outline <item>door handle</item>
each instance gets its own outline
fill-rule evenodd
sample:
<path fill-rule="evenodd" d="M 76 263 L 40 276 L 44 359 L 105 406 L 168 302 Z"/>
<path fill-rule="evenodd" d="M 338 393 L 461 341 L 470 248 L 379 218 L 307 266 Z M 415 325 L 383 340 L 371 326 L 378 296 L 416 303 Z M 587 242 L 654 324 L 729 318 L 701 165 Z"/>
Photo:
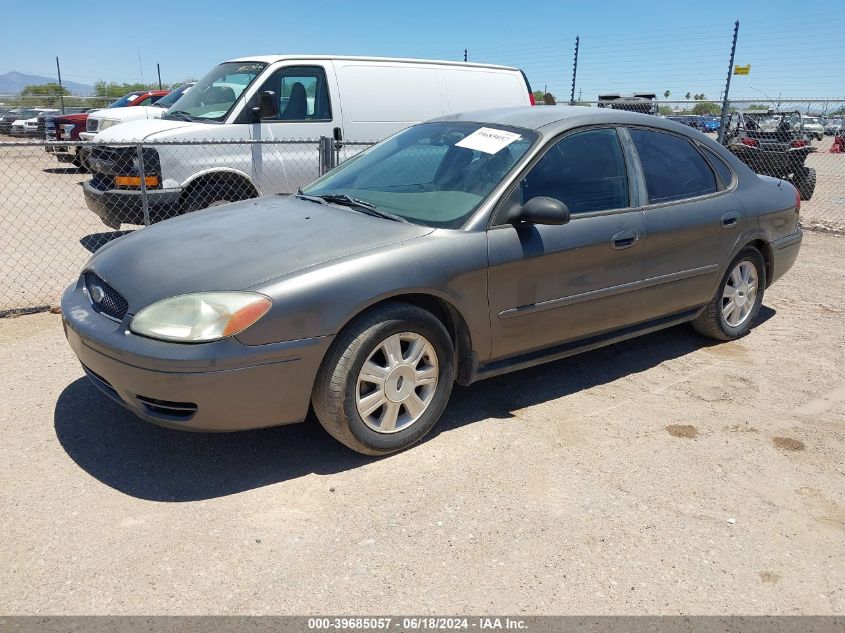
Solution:
<path fill-rule="evenodd" d="M 737 225 L 739 220 L 739 213 L 735 212 L 729 212 L 724 214 L 721 218 L 721 224 L 723 228 L 729 228 L 733 227 Z"/>
<path fill-rule="evenodd" d="M 611 242 L 612 248 L 618 250 L 631 247 L 635 245 L 640 237 L 636 230 L 625 230 L 627 231 L 622 231 L 613 235 Z"/>

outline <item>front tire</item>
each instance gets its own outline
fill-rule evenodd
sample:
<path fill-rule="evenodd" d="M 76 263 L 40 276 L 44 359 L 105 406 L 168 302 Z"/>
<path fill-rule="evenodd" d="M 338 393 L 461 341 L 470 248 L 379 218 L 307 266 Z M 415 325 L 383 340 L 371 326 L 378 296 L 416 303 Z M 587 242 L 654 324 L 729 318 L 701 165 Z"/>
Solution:
<path fill-rule="evenodd" d="M 766 273 L 764 260 L 759 251 L 752 247 L 747 247 L 736 256 L 729 266 L 714 296 L 699 315 L 692 323 L 695 330 L 704 336 L 723 341 L 734 340 L 747 334 L 757 317 L 761 306 L 766 285 Z"/>
<path fill-rule="evenodd" d="M 410 447 L 427 434 L 439 419 L 447 403 L 454 381 L 454 347 L 445 326 L 431 313 L 416 306 L 400 302 L 390 302 L 377 307 L 356 319 L 344 329 L 333 343 L 318 373 L 312 397 L 312 405 L 319 421 L 329 434 L 352 450 L 369 455 L 384 455 Z"/>

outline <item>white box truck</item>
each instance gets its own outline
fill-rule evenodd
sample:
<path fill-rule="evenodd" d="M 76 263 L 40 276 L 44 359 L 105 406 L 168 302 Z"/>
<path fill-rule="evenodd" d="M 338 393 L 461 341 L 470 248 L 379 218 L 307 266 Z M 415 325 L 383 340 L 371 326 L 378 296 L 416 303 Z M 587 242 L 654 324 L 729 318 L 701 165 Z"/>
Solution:
<path fill-rule="evenodd" d="M 110 227 L 143 222 L 142 185 L 151 217 L 157 219 L 226 202 L 274 193 L 289 193 L 319 176 L 317 143 L 295 144 L 286 142 L 324 137 L 354 141 L 377 141 L 420 121 L 462 111 L 534 104 L 529 83 L 521 69 L 500 66 L 442 61 L 355 57 L 279 55 L 240 58 L 217 65 L 156 120 L 129 121 L 97 134 L 88 160 L 94 177 L 82 185 L 88 206 Z M 138 143 L 145 143 L 142 153 L 144 181 L 140 177 Z"/>

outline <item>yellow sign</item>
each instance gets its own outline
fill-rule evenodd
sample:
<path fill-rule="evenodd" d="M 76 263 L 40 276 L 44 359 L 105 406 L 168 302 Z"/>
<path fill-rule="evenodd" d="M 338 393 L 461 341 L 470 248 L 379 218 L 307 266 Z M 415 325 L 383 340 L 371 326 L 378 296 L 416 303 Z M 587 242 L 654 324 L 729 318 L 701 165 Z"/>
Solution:
<path fill-rule="evenodd" d="M 751 65 L 749 64 L 744 66 L 735 65 L 734 70 L 734 75 L 749 75 L 750 73 Z"/>

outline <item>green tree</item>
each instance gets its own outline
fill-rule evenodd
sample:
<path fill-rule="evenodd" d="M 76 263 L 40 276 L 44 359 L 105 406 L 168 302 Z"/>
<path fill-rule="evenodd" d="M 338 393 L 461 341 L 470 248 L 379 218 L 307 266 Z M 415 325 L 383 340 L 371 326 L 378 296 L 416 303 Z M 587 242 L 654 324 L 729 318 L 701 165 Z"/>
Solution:
<path fill-rule="evenodd" d="M 674 113 L 673 109 L 669 106 L 665 105 L 661 105 L 658 109 L 658 113 L 661 115 L 665 116 L 669 116 L 673 114 Z"/>
<path fill-rule="evenodd" d="M 25 86 L 20 93 L 21 97 L 38 97 L 39 102 L 49 107 L 51 107 L 59 102 L 59 96 L 64 95 L 66 96 L 70 94 L 66 88 L 60 86 L 54 82 L 44 84 Z"/>
<path fill-rule="evenodd" d="M 708 101 L 701 100 L 693 107 L 692 112 L 693 114 L 700 115 L 709 114 L 714 115 L 719 113 L 720 109 L 718 105 L 712 102 Z"/>
<path fill-rule="evenodd" d="M 671 91 L 670 90 L 666 90 L 664 93 L 664 98 L 666 98 L 668 99 L 671 93 Z"/>
<path fill-rule="evenodd" d="M 534 92 L 533 90 L 533 95 L 536 103 L 538 103 L 538 104 L 543 102 L 543 98 L 545 94 L 544 91 L 535 90 Z"/>
<path fill-rule="evenodd" d="M 750 110 L 768 110 L 768 106 L 760 104 L 750 104 L 747 109 Z"/>
<path fill-rule="evenodd" d="M 688 91 L 685 95 L 685 99 L 688 100 L 692 99 L 691 98 L 691 93 L 689 92 Z"/>
<path fill-rule="evenodd" d="M 144 91 L 158 88 L 158 84 L 130 83 L 123 83 L 119 84 L 115 82 L 106 82 L 101 80 L 94 83 L 95 95 L 99 97 L 105 97 L 115 99 L 132 92 Z"/>

